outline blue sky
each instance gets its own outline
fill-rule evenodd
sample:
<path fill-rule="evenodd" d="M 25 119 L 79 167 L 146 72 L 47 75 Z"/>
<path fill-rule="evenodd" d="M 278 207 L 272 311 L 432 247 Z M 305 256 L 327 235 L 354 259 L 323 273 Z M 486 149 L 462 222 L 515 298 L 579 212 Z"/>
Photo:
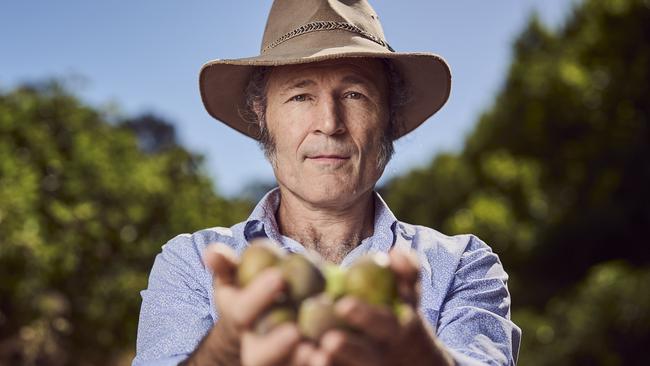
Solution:
<path fill-rule="evenodd" d="M 203 63 L 216 58 L 237 58 L 257 55 L 271 0 L 203 1 L 120 0 L 99 2 L 83 0 L 3 1 L 0 5 L 0 89 L 7 90 L 20 83 L 57 77 L 67 80 L 82 99 L 95 106 L 129 116 L 152 111 L 174 123 L 181 142 L 190 149 L 206 156 L 206 169 L 215 180 L 218 192 L 234 196 L 251 181 L 273 181 L 272 171 L 254 142 L 214 120 L 204 111 L 198 91 L 198 71 Z M 444 57 L 451 66 L 453 76 L 451 97 L 445 107 L 422 126 L 396 143 L 396 155 L 387 168 L 381 182 L 428 163 L 437 152 L 458 150 L 481 113 L 490 106 L 503 81 L 510 61 L 512 41 L 524 26 L 532 11 L 536 10 L 544 22 L 553 27 L 560 25 L 572 8 L 573 0 L 374 0 L 372 4 L 380 16 L 389 44 L 398 51 L 423 51 L 436 53 Z"/>

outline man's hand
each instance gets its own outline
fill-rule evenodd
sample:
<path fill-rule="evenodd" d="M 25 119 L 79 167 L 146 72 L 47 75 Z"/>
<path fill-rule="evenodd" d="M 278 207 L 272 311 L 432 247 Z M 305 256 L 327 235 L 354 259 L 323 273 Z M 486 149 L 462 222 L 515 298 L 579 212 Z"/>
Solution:
<path fill-rule="evenodd" d="M 419 265 L 417 259 L 408 252 L 393 249 L 390 254 L 390 264 L 398 279 L 399 296 L 410 305 L 403 319 L 398 319 L 391 309 L 367 304 L 356 299 L 348 297 L 340 300 L 336 306 L 337 313 L 354 331 L 333 330 L 326 333 L 322 338 L 318 349 L 311 352 L 308 364 L 321 366 L 330 365 L 383 365 L 387 366 L 408 365 L 453 365 L 453 361 L 432 332 L 428 323 L 417 314 L 417 302 L 419 298 L 418 277 Z"/>
<path fill-rule="evenodd" d="M 408 310 L 400 320 L 391 309 L 368 304 L 350 297 L 344 298 L 336 304 L 336 312 L 352 330 L 331 330 L 326 333 L 317 345 L 303 340 L 295 324 L 289 323 L 278 326 L 267 334 L 259 335 L 252 330 L 253 322 L 282 294 L 285 284 L 279 271 L 275 269 L 269 269 L 260 274 L 246 288 L 238 288 L 236 281 L 238 258 L 228 246 L 216 244 L 209 247 L 204 254 L 204 263 L 214 272 L 214 293 L 220 317 L 216 325 L 185 364 L 201 364 L 260 366 L 289 365 L 319 366 L 336 365 L 383 365 L 387 366 L 410 365 L 453 365 L 452 360 L 432 332 L 427 322 L 417 315 L 417 302 L 419 298 L 418 278 L 419 266 L 417 259 L 410 253 L 393 249 L 390 254 L 390 267 L 397 274 L 400 298 L 408 304 Z"/>
<path fill-rule="evenodd" d="M 305 351 L 310 352 L 309 346 L 297 347 L 300 340 L 300 334 L 295 324 L 282 324 L 264 335 L 256 334 L 252 329 L 253 323 L 281 294 L 285 285 L 280 270 L 270 269 L 263 272 L 244 288 L 238 288 L 236 278 L 238 259 L 234 251 L 225 245 L 213 244 L 204 251 L 203 258 L 206 267 L 213 271 L 214 279 L 214 296 L 219 315 L 219 319 L 214 327 L 187 361 L 186 364 L 208 365 L 212 364 L 225 365 L 266 366 L 290 364 L 292 358 L 304 357 Z"/>

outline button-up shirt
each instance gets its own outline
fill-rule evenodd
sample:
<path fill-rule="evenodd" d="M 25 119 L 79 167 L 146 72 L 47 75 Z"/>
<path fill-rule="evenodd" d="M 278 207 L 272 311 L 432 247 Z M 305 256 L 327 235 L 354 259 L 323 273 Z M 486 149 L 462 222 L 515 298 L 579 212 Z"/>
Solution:
<path fill-rule="evenodd" d="M 380 196 L 375 193 L 375 214 L 373 235 L 365 239 L 343 259 L 341 266 L 347 267 L 363 254 L 370 252 L 386 252 L 395 247 L 410 248 L 420 257 L 421 296 L 418 310 L 434 329 L 437 337 L 446 347 L 458 365 L 514 365 L 519 347 L 521 331 L 510 319 L 510 297 L 507 287 L 507 276 L 497 256 L 484 242 L 472 235 L 446 236 L 428 227 L 413 225 L 398 221 Z M 275 214 L 280 203 L 280 193 L 277 189 L 268 193 L 257 205 L 248 219 L 229 228 L 217 227 L 177 236 L 164 245 L 152 268 L 147 289 L 141 292 L 142 300 L 137 339 L 137 354 L 132 365 L 175 365 L 187 358 L 219 319 L 213 295 L 212 273 L 202 264 L 202 251 L 212 243 L 224 243 L 241 255 L 252 238 L 267 237 L 288 252 L 303 253 L 307 250 L 303 245 L 279 232 Z"/>

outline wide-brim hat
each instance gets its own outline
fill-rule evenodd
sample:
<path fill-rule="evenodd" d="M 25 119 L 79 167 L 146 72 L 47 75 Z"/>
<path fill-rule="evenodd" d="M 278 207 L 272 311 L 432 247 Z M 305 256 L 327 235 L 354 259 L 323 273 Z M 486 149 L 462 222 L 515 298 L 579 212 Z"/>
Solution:
<path fill-rule="evenodd" d="M 301 64 L 344 58 L 383 58 L 390 59 L 401 76 L 408 91 L 408 97 L 400 111 L 402 125 L 396 138 L 403 136 L 422 124 L 445 104 L 450 94 L 451 78 L 449 66 L 440 56 L 430 53 L 409 53 L 395 52 L 386 41 L 378 16 L 366 0 L 275 0 L 270 11 L 263 38 L 260 55 L 241 59 L 212 60 L 201 68 L 199 80 L 201 96 L 205 107 L 210 115 L 249 137 L 259 139 L 259 127 L 244 117 L 242 112 L 246 104 L 244 91 L 249 81 L 251 73 L 256 67 Z"/>

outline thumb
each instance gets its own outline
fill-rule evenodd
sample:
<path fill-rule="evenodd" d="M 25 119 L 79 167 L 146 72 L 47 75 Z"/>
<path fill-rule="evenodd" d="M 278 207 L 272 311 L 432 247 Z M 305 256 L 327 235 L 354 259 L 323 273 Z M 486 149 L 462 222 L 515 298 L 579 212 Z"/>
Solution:
<path fill-rule="evenodd" d="M 419 281 L 418 283 L 420 266 L 418 257 L 413 251 L 401 249 L 394 249 L 389 253 L 390 259 L 390 265 L 398 279 L 398 290 L 401 298 L 412 305 L 416 306 L 420 295 Z"/>
<path fill-rule="evenodd" d="M 225 244 L 221 243 L 212 243 L 203 252 L 203 261 L 205 266 L 212 271 L 214 279 L 215 286 L 231 285 L 236 285 L 236 276 L 239 260 L 234 250 Z"/>

